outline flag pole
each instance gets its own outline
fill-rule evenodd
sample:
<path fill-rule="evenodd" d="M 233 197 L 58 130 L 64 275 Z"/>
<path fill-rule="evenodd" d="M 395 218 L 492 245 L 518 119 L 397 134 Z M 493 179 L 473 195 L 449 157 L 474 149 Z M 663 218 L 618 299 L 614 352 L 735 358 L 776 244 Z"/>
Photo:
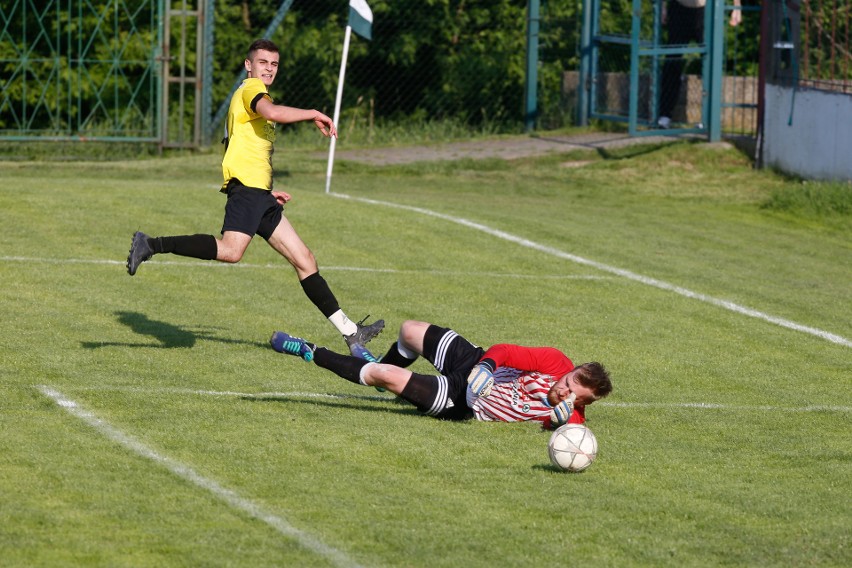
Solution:
<path fill-rule="evenodd" d="M 346 67 L 352 26 L 347 25 L 345 31 L 343 51 L 338 83 L 333 121 L 339 132 L 339 118 L 343 88 Z M 337 137 L 332 137 L 329 150 L 325 192 L 329 193 Z"/>

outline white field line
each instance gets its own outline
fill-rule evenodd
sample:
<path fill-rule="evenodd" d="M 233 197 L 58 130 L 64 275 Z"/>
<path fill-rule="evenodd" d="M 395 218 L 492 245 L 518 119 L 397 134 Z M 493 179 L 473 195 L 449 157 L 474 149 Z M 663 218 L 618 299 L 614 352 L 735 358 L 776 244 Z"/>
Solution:
<path fill-rule="evenodd" d="M 380 205 L 410 211 L 444 220 L 465 226 L 513 243 L 566 260 L 590 267 L 650 286 L 673 292 L 686 297 L 708 303 L 747 316 L 763 320 L 778 326 L 813 335 L 822 339 L 847 347 L 852 347 L 852 340 L 820 329 L 806 326 L 727 301 L 696 292 L 662 281 L 575 255 L 478 223 L 462 218 L 448 215 L 418 207 L 351 196 L 343 194 L 330 193 L 331 196 L 376 205 Z"/>
<path fill-rule="evenodd" d="M 305 548 L 326 558 L 336 565 L 344 567 L 354 567 L 359 566 L 339 551 L 329 546 L 307 533 L 294 527 L 283 518 L 266 512 L 258 505 L 210 479 L 204 477 L 188 466 L 156 452 L 131 436 L 119 430 L 85 409 L 56 390 L 46 385 L 41 385 L 37 388 L 45 395 L 55 401 L 59 406 L 86 423 L 108 438 L 118 443 L 138 455 L 148 459 L 166 468 L 174 474 L 211 493 L 228 505 L 264 522 L 286 537 L 293 539 Z"/>
<path fill-rule="evenodd" d="M 343 194 L 329 193 L 334 197 L 411 211 L 462 225 L 519 245 L 560 258 L 616 275 L 621 277 L 707 303 L 782 327 L 812 335 L 824 340 L 847 347 L 852 347 L 852 340 L 824 330 L 807 326 L 782 318 L 774 316 L 725 300 L 703 294 L 656 279 L 578 256 L 462 218 L 452 216 L 417 207 L 365 198 L 353 197 Z M 455 275 L 469 275 L 480 274 L 495 277 L 542 278 L 538 276 L 492 273 L 477 273 L 430 271 L 401 271 L 390 269 L 376 269 L 352 267 L 323 267 L 323 270 L 360 271 L 395 273 L 421 273 Z M 124 265 L 122 261 L 107 260 L 51 259 L 6 256 L 0 257 L 0 261 L 111 264 Z M 276 269 L 285 265 L 253 265 L 245 263 L 234 265 L 218 263 L 206 263 L 166 262 L 157 261 L 156 264 L 190 266 L 261 268 L 271 268 Z M 545 276 L 545 278 L 566 279 L 595 279 L 595 276 Z"/>
<path fill-rule="evenodd" d="M 848 413 L 852 412 L 852 407 L 848 406 L 822 405 L 808 405 L 797 407 L 786 407 L 767 405 L 748 406 L 744 405 L 732 405 L 717 403 L 646 403 L 640 402 L 624 403 L 601 401 L 595 406 L 606 406 L 620 408 L 642 408 L 675 409 L 679 408 L 688 409 L 717 410 L 743 412 L 772 412 L 795 413 L 826 412 L 833 412 Z"/>
<path fill-rule="evenodd" d="M 272 399 L 276 398 L 287 399 L 300 398 L 349 399 L 392 402 L 396 404 L 393 395 L 363 395 L 290 391 L 291 392 L 264 392 L 254 393 L 234 391 L 223 391 L 183 388 L 149 388 L 134 386 L 112 385 L 100 385 L 87 387 L 70 387 L 76 391 L 113 391 L 134 392 L 142 394 L 153 394 L 160 393 L 220 397 L 231 397 L 251 399 Z M 734 405 L 719 403 L 693 402 L 674 403 L 656 402 L 618 402 L 603 401 L 596 403 L 596 407 L 630 408 L 689 409 L 733 411 L 742 412 L 798 412 L 835 412 L 848 413 L 852 412 L 852 406 L 832 405 L 781 406 L 769 405 Z"/>
<path fill-rule="evenodd" d="M 592 275 L 543 275 L 489 272 L 430 270 L 406 270 L 345 266 L 322 266 L 322 271 L 340 271 L 397 274 L 426 274 L 440 276 L 481 276 L 499 278 L 572 280 L 605 280 L 611 278 L 606 276 Z M 149 263 L 153 265 L 229 269 L 290 269 L 290 265 L 285 262 L 270 264 L 254 264 L 242 262 L 235 264 L 216 262 L 166 261 L 156 260 Z M 51 264 L 71 264 L 126 265 L 125 261 L 102 259 L 63 259 L 13 256 L 1 256 L 0 262 L 42 263 Z"/>

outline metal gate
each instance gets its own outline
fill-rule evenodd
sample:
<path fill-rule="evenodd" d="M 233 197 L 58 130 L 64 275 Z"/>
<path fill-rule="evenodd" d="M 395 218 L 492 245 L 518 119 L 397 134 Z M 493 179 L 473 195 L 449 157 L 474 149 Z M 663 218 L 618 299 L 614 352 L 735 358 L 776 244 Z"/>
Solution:
<path fill-rule="evenodd" d="M 3 71 L 0 89 L 0 140 L 78 140 L 158 143 L 161 147 L 196 146 L 200 142 L 202 120 L 204 53 L 201 48 L 205 34 L 205 7 L 212 0 L 197 0 L 197 8 L 191 9 L 184 0 L 182 6 L 165 8 L 165 0 L 112 0 L 96 5 L 80 0 L 23 0 L 0 5 L 0 67 Z"/>
<path fill-rule="evenodd" d="M 726 27 L 732 11 L 741 11 L 739 6 L 725 6 L 725 0 L 707 0 L 705 9 L 687 10 L 685 16 L 679 12 L 681 5 L 675 0 L 584 0 L 584 19 L 581 43 L 581 82 L 579 112 L 581 124 L 597 119 L 627 123 L 630 135 L 698 133 L 707 135 L 712 141 L 721 139 L 723 109 L 756 109 L 756 89 L 752 88 L 748 100 L 736 92 L 741 82 L 726 81 Z M 749 79 L 756 86 L 757 76 Z"/>
<path fill-rule="evenodd" d="M 184 147 L 197 148 L 202 144 L 207 121 L 205 117 L 209 115 L 209 81 L 204 81 L 209 71 L 208 61 L 209 55 L 204 45 L 212 45 L 212 0 L 194 0 L 194 7 L 186 0 L 171 2 L 165 12 L 162 54 L 162 72 L 164 80 L 160 121 L 162 125 L 161 146 L 176 148 Z M 204 17 L 209 10 L 211 18 Z"/>

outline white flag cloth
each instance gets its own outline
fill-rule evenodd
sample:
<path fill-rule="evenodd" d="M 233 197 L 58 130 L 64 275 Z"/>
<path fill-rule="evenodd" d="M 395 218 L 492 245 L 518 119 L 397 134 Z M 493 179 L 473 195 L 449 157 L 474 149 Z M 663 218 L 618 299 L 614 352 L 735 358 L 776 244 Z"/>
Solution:
<path fill-rule="evenodd" d="M 349 4 L 350 6 L 349 20 L 348 24 L 355 33 L 370 41 L 371 39 L 371 28 L 373 20 L 373 13 L 365 0 L 350 0 Z"/>

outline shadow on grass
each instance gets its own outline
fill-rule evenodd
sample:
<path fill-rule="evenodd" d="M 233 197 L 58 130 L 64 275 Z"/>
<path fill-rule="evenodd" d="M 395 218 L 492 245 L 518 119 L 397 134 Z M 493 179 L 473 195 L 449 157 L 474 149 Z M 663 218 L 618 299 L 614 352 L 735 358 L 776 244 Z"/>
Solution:
<path fill-rule="evenodd" d="M 563 470 L 551 464 L 541 463 L 543 464 L 536 464 L 530 467 L 533 470 L 547 472 L 558 474 L 571 475 L 576 475 L 584 472 L 578 472 L 570 473 Z"/>
<path fill-rule="evenodd" d="M 221 343 L 250 345 L 267 348 L 267 343 L 222 338 L 209 331 L 188 328 L 161 321 L 149 319 L 146 315 L 136 312 L 119 311 L 115 313 L 119 322 L 128 327 L 136 334 L 153 338 L 158 341 L 160 345 L 154 345 L 149 342 L 141 343 L 113 342 L 81 342 L 82 347 L 86 349 L 93 349 L 112 346 L 129 347 L 161 348 L 165 349 L 180 348 L 192 348 L 198 340 L 214 341 Z"/>
<path fill-rule="evenodd" d="M 370 412 L 394 413 L 428 418 L 419 412 L 410 404 L 400 399 L 383 396 L 347 395 L 330 395 L 341 400 L 335 401 L 318 400 L 315 398 L 307 399 L 301 396 L 271 395 L 269 396 L 242 396 L 241 399 L 252 402 L 269 402 L 309 404 L 315 406 L 322 406 L 340 409 L 356 410 Z M 359 405 L 342 401 L 346 399 L 352 399 L 384 403 L 380 406 L 368 405 Z"/>
<path fill-rule="evenodd" d="M 626 134 L 622 139 L 632 143 L 608 147 L 602 144 L 603 140 L 581 140 L 563 139 L 541 136 L 537 138 L 558 145 L 564 145 L 570 148 L 580 147 L 594 151 L 603 160 L 613 161 L 630 159 L 659 151 L 666 147 L 680 143 L 698 144 L 703 140 L 687 138 L 673 138 L 663 141 L 657 141 L 649 140 L 645 142 L 633 142 L 637 139 Z M 614 141 L 607 138 L 607 142 Z"/>

